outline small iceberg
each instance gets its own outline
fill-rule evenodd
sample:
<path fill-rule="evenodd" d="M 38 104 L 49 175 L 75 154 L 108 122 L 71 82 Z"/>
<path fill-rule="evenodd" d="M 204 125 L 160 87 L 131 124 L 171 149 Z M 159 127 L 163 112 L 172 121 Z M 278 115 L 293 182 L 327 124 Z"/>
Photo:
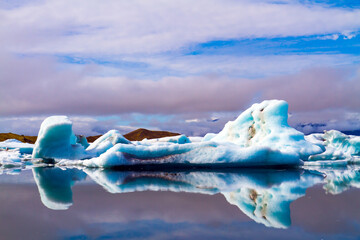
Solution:
<path fill-rule="evenodd" d="M 307 164 L 321 165 L 334 164 L 339 163 L 356 162 L 360 154 L 360 136 L 355 136 L 347 135 L 335 130 L 325 131 L 325 134 L 313 134 L 306 136 L 306 139 L 322 148 L 324 150 L 322 153 L 310 156 L 309 160 L 312 161 Z"/>
<path fill-rule="evenodd" d="M 6 150 L 0 149 L 0 165 L 2 168 L 6 168 L 21 167 L 22 165 L 21 159 L 22 157 L 19 150 L 14 149 L 16 150 Z"/>
<path fill-rule="evenodd" d="M 0 142 L 0 149 L 5 150 L 17 150 L 22 154 L 32 154 L 34 146 L 34 144 L 24 143 L 18 140 L 14 139 L 9 139 L 2 142 Z"/>
<path fill-rule="evenodd" d="M 85 157 L 85 150 L 83 144 L 77 143 L 77 139 L 75 135 L 72 130 L 72 123 L 67 116 L 52 116 L 45 119 L 41 124 L 37 140 L 35 143 L 32 155 L 33 158 L 54 159 L 80 159 Z"/>

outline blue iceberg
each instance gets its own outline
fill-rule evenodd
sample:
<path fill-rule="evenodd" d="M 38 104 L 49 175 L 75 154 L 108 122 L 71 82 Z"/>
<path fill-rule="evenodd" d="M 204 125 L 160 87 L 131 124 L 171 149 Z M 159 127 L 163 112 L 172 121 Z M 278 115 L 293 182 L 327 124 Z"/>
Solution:
<path fill-rule="evenodd" d="M 85 150 L 83 145 L 77 143 L 77 139 L 75 135 L 72 130 L 72 122 L 65 116 L 52 116 L 45 119 L 41 124 L 37 140 L 34 147 L 32 155 L 33 158 L 54 159 L 82 159 L 85 155 Z"/>
<path fill-rule="evenodd" d="M 255 104 L 241 114 L 236 120 L 228 122 L 218 134 L 210 133 L 202 138 L 191 138 L 184 135 L 139 141 L 129 141 L 116 130 L 111 130 L 89 145 L 85 137 L 77 136 L 73 133 L 71 121 L 65 116 L 53 116 L 46 119 L 41 125 L 37 140 L 34 145 L 27 145 L 12 141 L 0 143 L 0 149 L 18 151 L 23 154 L 32 152 L 32 158 L 49 159 L 54 160 L 59 165 L 80 165 L 90 167 L 102 167 L 107 168 L 140 165 L 169 165 L 227 167 L 258 167 L 311 165 L 342 164 L 354 163 L 360 161 L 360 137 L 346 135 L 334 130 L 328 131 L 323 134 L 314 134 L 306 136 L 288 125 L 288 103 L 281 100 L 268 100 L 261 103 Z M 1 153 L 0 158 L 3 162 L 9 160 L 9 153 Z"/>

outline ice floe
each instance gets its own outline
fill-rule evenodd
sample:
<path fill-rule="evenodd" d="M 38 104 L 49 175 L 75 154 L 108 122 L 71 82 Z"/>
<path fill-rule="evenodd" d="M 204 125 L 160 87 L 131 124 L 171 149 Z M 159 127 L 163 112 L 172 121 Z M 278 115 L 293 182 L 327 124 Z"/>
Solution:
<path fill-rule="evenodd" d="M 0 149 L 6 150 L 7 149 L 18 149 L 20 153 L 28 154 L 32 154 L 34 146 L 34 144 L 24 143 L 18 140 L 14 139 L 9 139 L 2 142 L 0 142 Z"/>
<path fill-rule="evenodd" d="M 0 149 L 0 164 L 2 168 L 5 168 L 18 167 L 22 166 L 21 159 L 21 155 L 20 151 L 16 150 L 17 149 L 11 150 L 4 150 Z"/>

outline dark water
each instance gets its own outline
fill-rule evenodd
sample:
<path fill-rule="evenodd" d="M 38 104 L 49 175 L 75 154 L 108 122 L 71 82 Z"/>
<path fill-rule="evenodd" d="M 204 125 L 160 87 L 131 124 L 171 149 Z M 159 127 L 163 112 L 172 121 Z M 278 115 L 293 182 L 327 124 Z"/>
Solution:
<path fill-rule="evenodd" d="M 200 171 L 166 172 L 140 172 L 110 171 L 86 169 L 35 168 L 21 171 L 18 175 L 0 174 L 0 229 L 1 239 L 360 239 L 360 190 L 360 172 L 355 168 L 332 170 L 327 169 L 317 170 L 241 170 L 229 172 Z"/>

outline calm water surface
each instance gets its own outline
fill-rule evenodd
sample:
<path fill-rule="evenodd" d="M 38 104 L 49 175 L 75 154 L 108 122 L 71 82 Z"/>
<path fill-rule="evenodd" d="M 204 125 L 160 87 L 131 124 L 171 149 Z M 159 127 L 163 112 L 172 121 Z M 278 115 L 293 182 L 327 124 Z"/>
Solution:
<path fill-rule="evenodd" d="M 360 171 L 355 167 L 333 170 L 328 169 L 312 170 L 260 170 L 215 171 L 148 172 L 110 171 L 91 169 L 67 169 L 40 167 L 36 168 L 3 172 L 0 176 L 0 227 L 1 239 L 241 239 L 360 239 L 360 190 Z"/>

